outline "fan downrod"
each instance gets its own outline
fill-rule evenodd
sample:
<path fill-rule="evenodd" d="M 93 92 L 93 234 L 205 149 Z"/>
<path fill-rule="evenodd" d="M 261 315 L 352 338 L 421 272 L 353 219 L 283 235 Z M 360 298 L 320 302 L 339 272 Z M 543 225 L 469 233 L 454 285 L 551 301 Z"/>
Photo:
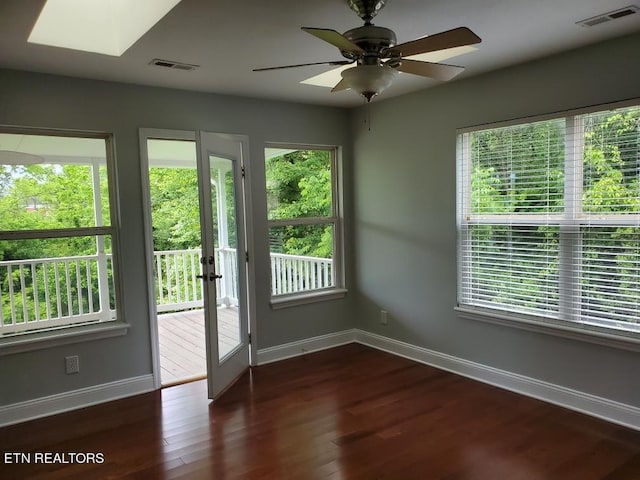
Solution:
<path fill-rule="evenodd" d="M 384 6 L 387 0 L 346 0 L 349 6 L 365 23 L 365 25 L 371 25 L 371 21 Z"/>

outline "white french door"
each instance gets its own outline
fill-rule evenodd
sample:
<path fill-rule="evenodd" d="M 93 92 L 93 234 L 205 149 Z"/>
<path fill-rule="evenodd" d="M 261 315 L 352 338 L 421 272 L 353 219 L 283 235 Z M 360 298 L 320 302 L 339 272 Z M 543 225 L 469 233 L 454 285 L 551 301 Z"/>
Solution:
<path fill-rule="evenodd" d="M 149 297 L 152 314 L 151 324 L 155 387 L 201 377 L 206 363 L 209 398 L 215 399 L 249 366 L 248 297 L 244 175 L 244 154 L 248 149 L 246 137 L 204 132 L 141 129 L 140 138 L 143 186 L 145 190 L 145 220 L 148 272 L 150 280 Z M 184 225 L 178 236 L 191 238 L 189 245 L 180 249 L 154 248 L 154 235 L 167 236 L 166 230 L 179 228 L 177 224 Z M 177 377 L 181 362 L 189 366 L 189 373 Z M 178 216 L 166 217 L 166 208 L 178 211 Z M 154 182 L 150 182 L 150 171 L 154 170 Z M 168 195 L 167 189 L 177 189 Z M 195 364 L 199 372 L 190 368 Z M 190 205 L 178 205 L 184 201 Z"/>
<path fill-rule="evenodd" d="M 215 399 L 239 376 L 249 367 L 249 342 L 247 313 L 247 281 L 243 181 L 243 151 L 247 150 L 244 140 L 235 136 L 199 131 L 198 167 L 203 258 L 201 275 L 204 293 L 208 394 L 210 399 Z"/>

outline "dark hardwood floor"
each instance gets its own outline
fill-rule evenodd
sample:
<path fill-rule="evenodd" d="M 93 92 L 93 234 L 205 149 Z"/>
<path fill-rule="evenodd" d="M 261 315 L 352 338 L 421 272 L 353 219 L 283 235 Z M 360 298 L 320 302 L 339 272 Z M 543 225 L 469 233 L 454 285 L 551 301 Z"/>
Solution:
<path fill-rule="evenodd" d="M 206 399 L 206 384 L 201 381 L 0 429 L 0 479 L 91 479 L 114 478 L 145 479 L 380 479 L 513 480 L 536 479 L 583 480 L 595 479 L 640 480 L 640 433 L 359 345 L 353 344 L 256 368 L 246 374 L 214 405 Z M 33 463 L 36 453 L 67 454 L 80 452 L 101 454 L 105 462 L 94 464 Z M 31 464 L 7 464 L 7 452 L 31 454 Z"/>

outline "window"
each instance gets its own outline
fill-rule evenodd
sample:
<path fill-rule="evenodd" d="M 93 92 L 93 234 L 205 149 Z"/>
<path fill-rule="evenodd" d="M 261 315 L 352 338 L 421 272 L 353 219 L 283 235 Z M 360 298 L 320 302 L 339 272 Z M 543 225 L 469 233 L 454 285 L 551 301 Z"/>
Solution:
<path fill-rule="evenodd" d="M 80 325 L 96 324 L 115 320 L 116 312 L 113 249 L 115 232 L 111 218 L 110 192 L 107 155 L 109 137 L 51 133 L 41 134 L 5 130 L 0 136 L 0 339 L 23 334 Z"/>
<path fill-rule="evenodd" d="M 632 106 L 512 125 L 463 131 L 458 135 L 458 195 L 459 273 L 458 306 L 465 310 L 518 319 L 539 321 L 609 334 L 633 336 L 640 332 L 640 107 Z"/>
<path fill-rule="evenodd" d="M 324 148 L 266 147 L 265 152 L 265 163 L 271 270 L 271 292 L 273 297 L 289 298 L 293 295 L 311 292 L 320 293 L 330 291 L 342 286 L 340 251 L 340 225 L 338 215 L 336 153 L 336 148 Z"/>

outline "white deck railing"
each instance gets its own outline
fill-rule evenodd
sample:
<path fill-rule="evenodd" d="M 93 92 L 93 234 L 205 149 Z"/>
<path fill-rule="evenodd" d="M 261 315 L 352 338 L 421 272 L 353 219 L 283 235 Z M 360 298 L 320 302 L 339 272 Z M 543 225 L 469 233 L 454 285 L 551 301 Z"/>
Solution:
<path fill-rule="evenodd" d="M 271 277 L 272 295 L 278 295 L 328 287 L 332 286 L 332 259 L 304 256 L 271 253 Z"/>
<path fill-rule="evenodd" d="M 110 255 L 104 254 L 56 258 L 48 258 L 0 262 L 0 334 L 95 321 L 107 321 L 114 318 L 113 305 L 109 305 L 113 300 L 113 290 L 112 263 Z M 108 305 L 103 305 L 101 299 L 105 299 Z"/>
<path fill-rule="evenodd" d="M 202 285 L 202 280 L 195 277 L 201 273 L 200 259 L 202 255 L 200 250 L 175 250 L 171 251 L 154 251 L 156 295 L 157 312 L 176 311 L 203 306 Z M 215 249 L 217 273 L 222 274 L 222 278 L 216 280 L 217 303 L 229 306 L 238 304 L 236 250 L 231 248 Z"/>
<path fill-rule="evenodd" d="M 106 321 L 114 319 L 112 262 L 110 254 L 11 261 L 0 261 L 0 334 L 18 332 L 95 321 Z M 195 277 L 201 273 L 200 250 L 155 251 L 154 260 L 157 312 L 177 311 L 203 306 L 202 280 Z M 272 295 L 278 295 L 328 287 L 332 285 L 332 259 L 281 254 L 271 254 L 271 277 Z M 217 272 L 223 276 L 216 280 L 217 302 L 229 306 L 238 305 L 238 274 L 235 248 L 224 248 L 215 250 Z M 101 299 L 109 299 L 110 306 L 103 305 Z"/>

